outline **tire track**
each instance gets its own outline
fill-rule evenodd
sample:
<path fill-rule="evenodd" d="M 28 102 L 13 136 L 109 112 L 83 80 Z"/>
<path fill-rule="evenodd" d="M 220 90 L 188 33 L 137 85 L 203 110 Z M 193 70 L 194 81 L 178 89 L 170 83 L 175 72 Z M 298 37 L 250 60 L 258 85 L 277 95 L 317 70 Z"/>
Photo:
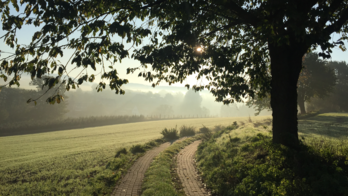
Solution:
<path fill-rule="evenodd" d="M 186 195 L 189 196 L 206 196 L 210 195 L 206 189 L 204 187 L 202 183 L 199 179 L 199 176 L 196 170 L 194 156 L 198 146 L 201 142 L 202 141 L 196 141 L 191 144 L 187 146 L 182 150 L 179 153 L 177 157 L 177 172 L 179 177 L 181 181 Z"/>
<path fill-rule="evenodd" d="M 115 188 L 111 195 L 114 196 L 139 196 L 141 193 L 141 187 L 145 174 L 146 171 L 150 165 L 154 157 L 171 145 L 170 141 L 165 143 L 160 145 L 160 146 L 150 150 L 146 152 L 144 156 L 140 157 L 131 167 L 128 171 L 126 175 L 121 179 L 121 181 Z"/>

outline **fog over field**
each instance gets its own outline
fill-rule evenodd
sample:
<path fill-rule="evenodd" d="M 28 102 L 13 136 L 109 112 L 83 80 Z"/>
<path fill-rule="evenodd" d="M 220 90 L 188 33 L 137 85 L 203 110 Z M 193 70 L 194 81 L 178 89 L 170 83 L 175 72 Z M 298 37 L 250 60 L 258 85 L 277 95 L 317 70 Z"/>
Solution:
<path fill-rule="evenodd" d="M 36 99 L 46 91 L 41 89 L 36 85 L 32 84 L 28 85 L 27 78 L 24 78 L 21 87 L 4 88 L 0 93 L 1 103 L 4 106 L 1 110 L 1 114 L 6 121 L 23 121 L 31 119 L 36 116 L 44 119 L 54 113 L 56 114 L 50 118 L 75 118 L 95 116 L 111 116 L 126 115 L 130 116 L 134 115 L 155 116 L 165 118 L 179 116 L 184 118 L 195 117 L 224 117 L 251 116 L 255 115 L 255 110 L 246 106 L 242 103 L 237 103 L 228 105 L 224 105 L 220 102 L 216 102 L 215 99 L 210 92 L 206 91 L 195 92 L 184 87 L 170 86 L 159 86 L 154 88 L 150 85 L 131 83 L 123 86 L 123 89 L 127 92 L 123 95 L 119 95 L 107 88 L 101 92 L 97 93 L 95 89 L 97 84 L 85 84 L 76 89 L 72 89 L 64 92 L 64 103 L 51 105 L 46 103 L 46 95 L 39 99 L 36 106 L 32 103 L 27 104 L 26 101 L 30 98 Z M 19 114 L 15 111 L 18 106 L 25 107 L 24 111 L 28 111 L 28 115 L 18 118 Z M 269 115 L 271 112 L 264 111 L 259 115 Z M 15 114 L 17 118 L 11 118 Z"/>
<path fill-rule="evenodd" d="M 116 95 L 110 90 L 103 91 L 102 93 L 95 93 L 94 87 L 91 87 L 91 91 L 76 90 L 75 92 L 69 92 L 66 94 L 68 97 L 68 102 L 73 103 L 69 109 L 68 116 L 79 116 L 102 115 L 163 115 L 204 116 L 228 117 L 233 116 L 245 116 L 254 115 L 255 111 L 247 107 L 241 103 L 226 105 L 215 101 L 214 97 L 207 91 L 195 92 L 182 87 L 160 87 L 152 88 L 152 87 L 140 84 L 128 84 L 125 86 L 126 94 L 124 95 Z M 261 114 L 267 114 L 266 112 Z"/>

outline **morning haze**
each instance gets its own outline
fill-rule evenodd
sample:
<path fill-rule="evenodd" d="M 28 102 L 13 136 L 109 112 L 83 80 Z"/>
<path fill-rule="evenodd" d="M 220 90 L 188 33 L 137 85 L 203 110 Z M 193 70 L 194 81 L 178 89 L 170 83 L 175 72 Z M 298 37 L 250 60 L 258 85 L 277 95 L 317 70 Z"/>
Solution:
<path fill-rule="evenodd" d="M 346 46 L 348 38 L 348 0 L 181 0 L 170 1 L 158 0 L 7 0 L 0 2 L 1 21 L 0 44 L 0 196 L 82 195 L 93 196 L 259 196 L 348 196 L 348 59 Z"/>
<path fill-rule="evenodd" d="M 128 123 L 128 118 L 123 122 L 121 118 L 112 122 L 112 120 L 121 116 L 138 117 L 145 118 L 141 120 L 160 119 L 210 118 L 227 117 L 252 116 L 257 112 L 253 109 L 248 107 L 241 103 L 235 104 L 224 105 L 220 102 L 216 102 L 213 97 L 209 92 L 205 91 L 196 92 L 192 90 L 188 90 L 184 87 L 177 87 L 173 86 L 153 88 L 149 85 L 131 83 L 124 86 L 126 93 L 123 95 L 117 95 L 113 91 L 106 89 L 101 92 L 97 93 L 95 88 L 97 84 L 83 85 L 76 89 L 67 90 L 56 88 L 52 91 L 61 90 L 64 98 L 63 102 L 52 105 L 48 104 L 45 100 L 50 96 L 51 90 L 45 94 L 47 88 L 42 89 L 39 86 L 43 84 L 40 79 L 36 79 L 28 85 L 24 85 L 25 88 L 3 88 L 0 94 L 1 106 L 1 125 L 2 131 L 1 135 L 9 135 L 19 133 L 13 130 L 23 129 L 23 126 L 30 126 L 30 130 L 41 129 L 44 133 L 44 127 L 48 127 L 50 123 L 53 125 L 46 130 L 65 130 L 60 127 L 68 128 L 66 121 L 78 121 L 90 119 L 95 119 L 98 126 L 123 123 Z M 34 99 L 42 96 L 37 102 L 37 104 L 31 103 L 27 104 L 26 101 L 30 98 Z M 21 134 L 29 134 L 37 131 L 20 131 Z M 264 110 L 260 115 L 268 115 L 271 113 Z M 102 119 L 107 116 L 109 120 L 104 123 Z"/>

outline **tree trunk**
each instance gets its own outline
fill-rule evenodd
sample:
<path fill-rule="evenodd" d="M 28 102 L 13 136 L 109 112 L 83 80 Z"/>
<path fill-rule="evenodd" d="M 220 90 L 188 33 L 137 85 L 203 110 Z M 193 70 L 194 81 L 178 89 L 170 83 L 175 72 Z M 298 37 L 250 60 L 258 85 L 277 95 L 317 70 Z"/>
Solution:
<path fill-rule="evenodd" d="M 301 95 L 303 94 L 299 92 L 298 95 L 298 99 L 297 99 L 299 107 L 300 107 L 300 113 L 302 114 L 306 114 L 305 103 L 304 99 L 304 95 Z"/>
<path fill-rule="evenodd" d="M 298 141 L 297 104 L 297 84 L 302 65 L 302 57 L 304 54 L 298 48 L 287 46 L 278 47 L 277 43 L 273 44 L 269 44 L 269 48 L 271 59 L 271 72 L 272 76 L 271 87 L 271 102 L 273 121 L 273 143 L 282 144 L 297 149 L 299 140 Z"/>

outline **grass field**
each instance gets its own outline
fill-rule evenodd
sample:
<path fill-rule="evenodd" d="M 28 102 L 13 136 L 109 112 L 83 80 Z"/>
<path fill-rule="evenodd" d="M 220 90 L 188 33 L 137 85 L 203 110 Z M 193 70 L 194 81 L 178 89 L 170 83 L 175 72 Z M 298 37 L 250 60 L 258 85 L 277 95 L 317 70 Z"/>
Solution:
<path fill-rule="evenodd" d="M 348 142 L 348 113 L 323 113 L 325 114 L 320 114 L 314 117 L 302 120 L 299 121 L 299 127 L 300 135 L 311 138 L 318 138 L 325 137 L 326 139 L 343 140 L 347 140 Z"/>
<path fill-rule="evenodd" d="M 200 145 L 197 154 L 197 162 L 207 186 L 217 195 L 316 195 L 339 196 L 348 195 L 348 113 L 326 113 L 305 119 L 299 120 L 299 135 L 302 142 L 298 151 L 287 148 L 285 146 L 272 144 L 271 139 L 271 128 L 269 119 L 257 122 L 238 122 L 238 128 L 229 130 L 228 129 L 215 133 L 212 138 Z"/>
<path fill-rule="evenodd" d="M 234 121 L 246 121 L 249 119 L 245 117 L 243 118 L 211 118 L 172 120 L 167 120 L 144 122 L 80 129 L 16 136 L 0 137 L 0 195 L 46 195 L 49 193 L 55 195 L 80 195 L 84 193 L 88 193 L 93 189 L 97 188 L 92 182 L 94 178 L 98 177 L 98 173 L 103 173 L 105 169 L 105 165 L 115 156 L 116 149 L 144 143 L 153 139 L 161 137 L 160 133 L 163 128 L 179 127 L 183 125 L 192 126 L 199 128 L 203 125 L 207 127 L 213 127 L 217 125 L 228 126 Z M 263 120 L 270 117 L 252 117 L 253 120 Z"/>

